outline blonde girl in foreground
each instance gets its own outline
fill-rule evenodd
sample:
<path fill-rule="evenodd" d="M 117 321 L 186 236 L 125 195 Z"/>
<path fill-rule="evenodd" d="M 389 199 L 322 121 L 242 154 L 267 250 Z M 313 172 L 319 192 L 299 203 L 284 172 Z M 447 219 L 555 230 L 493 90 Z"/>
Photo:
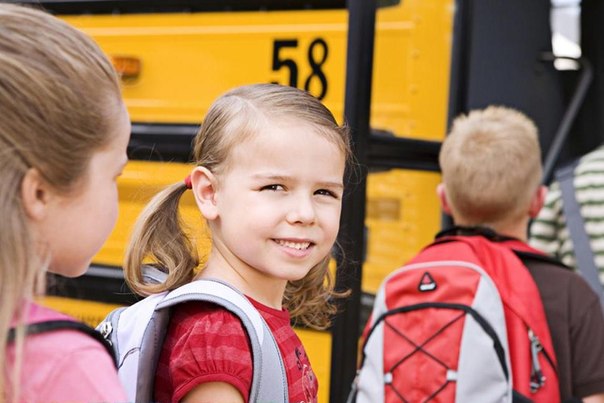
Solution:
<path fill-rule="evenodd" d="M 195 167 L 185 182 L 173 185 L 155 197 L 140 218 L 127 253 L 126 277 L 132 289 L 142 295 L 173 289 L 199 278 L 214 278 L 228 283 L 244 293 L 264 318 L 276 339 L 286 368 L 289 398 L 293 402 L 316 402 L 318 384 L 303 346 L 290 325 L 290 316 L 298 323 L 319 329 L 326 328 L 335 309 L 330 299 L 335 295 L 327 264 L 338 231 L 342 200 L 344 169 L 350 154 L 349 133 L 337 124 L 331 113 L 316 99 L 299 89 L 269 84 L 259 84 L 237 88 L 221 96 L 211 107 L 194 142 Z M 157 401 L 188 402 L 211 401 L 248 402 L 252 376 L 252 362 L 250 346 L 241 322 L 230 312 L 209 303 L 191 302 L 178 305 L 173 313 L 156 374 L 155 397 Z M 188 188 L 192 189 L 199 209 L 211 232 L 212 249 L 201 271 L 196 270 L 199 263 L 194 243 L 187 238 L 179 223 L 177 208 L 180 197 Z M 167 281 L 159 285 L 144 284 L 141 274 L 142 263 L 152 261 L 168 273 Z"/>
<path fill-rule="evenodd" d="M 49 319 L 62 319 L 66 317 L 32 302 L 48 271 L 69 277 L 82 275 L 114 226 L 117 213 L 117 179 L 127 161 L 126 149 L 130 133 L 129 118 L 121 98 L 118 80 L 111 64 L 91 39 L 58 19 L 43 12 L 7 4 L 0 4 L 0 223 L 0 362 L 4 370 L 0 380 L 0 401 L 14 402 L 99 401 L 123 401 L 125 396 L 118 379 L 112 359 L 102 345 L 85 334 L 71 330 L 61 330 L 26 336 L 27 325 Z M 15 342 L 7 342 L 10 327 L 15 329 Z"/>

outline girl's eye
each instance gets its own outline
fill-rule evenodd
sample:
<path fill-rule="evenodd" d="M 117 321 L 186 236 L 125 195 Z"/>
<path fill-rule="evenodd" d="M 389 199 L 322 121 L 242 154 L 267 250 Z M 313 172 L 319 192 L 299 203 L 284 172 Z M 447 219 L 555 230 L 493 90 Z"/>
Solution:
<path fill-rule="evenodd" d="M 316 191 L 315 194 L 325 196 L 331 197 L 337 199 L 339 199 L 339 195 L 329 190 L 324 189 L 320 189 Z"/>
<path fill-rule="evenodd" d="M 284 190 L 284 188 L 282 185 L 276 184 L 272 184 L 270 185 L 264 186 L 259 190 L 264 190 L 277 191 Z"/>

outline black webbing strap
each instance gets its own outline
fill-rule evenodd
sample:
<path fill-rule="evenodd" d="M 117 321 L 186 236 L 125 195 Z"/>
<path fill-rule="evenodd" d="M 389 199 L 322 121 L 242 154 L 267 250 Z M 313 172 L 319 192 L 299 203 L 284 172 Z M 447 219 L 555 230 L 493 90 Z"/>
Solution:
<path fill-rule="evenodd" d="M 61 330 L 74 330 L 86 334 L 101 343 L 111 357 L 117 369 L 117 364 L 112 346 L 103 337 L 99 332 L 83 323 L 71 320 L 50 320 L 41 322 L 29 324 L 27 325 L 25 330 L 27 335 L 41 334 L 42 333 Z M 14 342 L 16 334 L 16 329 L 10 328 L 8 334 L 8 343 Z"/>
<path fill-rule="evenodd" d="M 502 242 L 516 239 L 514 238 L 499 234 L 492 229 L 484 226 L 454 226 L 447 229 L 442 230 L 436 234 L 435 239 L 437 240 L 444 237 L 451 236 L 481 236 L 491 241 L 496 242 Z"/>
<path fill-rule="evenodd" d="M 594 291 L 600 297 L 600 301 L 604 310 L 604 289 L 599 278 L 599 271 L 596 265 L 593 251 L 591 247 L 590 240 L 585 228 L 585 223 L 580 211 L 580 207 L 576 199 L 574 183 L 574 172 L 579 160 L 573 163 L 560 168 L 556 173 L 556 179 L 559 183 L 562 196 L 563 211 L 566 219 L 566 224 L 573 243 L 576 262 L 576 266 L 583 277 Z"/>

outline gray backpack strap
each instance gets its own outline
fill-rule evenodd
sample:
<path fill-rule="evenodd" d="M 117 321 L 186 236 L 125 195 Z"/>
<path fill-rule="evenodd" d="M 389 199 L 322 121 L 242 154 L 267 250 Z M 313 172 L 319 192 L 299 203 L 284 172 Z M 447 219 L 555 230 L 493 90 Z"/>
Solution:
<path fill-rule="evenodd" d="M 576 261 L 576 264 L 581 274 L 600 299 L 601 304 L 604 310 L 604 289 L 600 281 L 593 251 L 591 247 L 590 240 L 585 228 L 585 223 L 580 211 L 580 207 L 576 199 L 574 183 L 574 173 L 575 169 L 578 164 L 578 160 L 573 163 L 559 169 L 556 173 L 556 178 L 559 183 L 562 195 L 563 209 L 566 220 L 567 227 L 573 243 Z"/>
<path fill-rule="evenodd" d="M 164 272 L 156 267 L 149 265 L 144 265 L 141 270 L 144 283 L 149 284 L 161 284 L 166 280 L 168 275 Z"/>
<path fill-rule="evenodd" d="M 253 378 L 249 401 L 267 403 L 273 402 L 278 403 L 288 402 L 288 389 L 285 368 L 279 349 L 270 329 L 258 311 L 244 295 L 223 281 L 207 280 L 198 280 L 183 286 L 169 293 L 162 302 L 157 305 L 156 312 L 166 311 L 165 308 L 187 301 L 207 301 L 221 306 L 238 316 L 242 322 L 251 342 L 253 365 Z M 164 323 L 166 328 L 168 323 Z"/>
<path fill-rule="evenodd" d="M 154 393 L 155 378 L 164 340 L 169 324 L 170 314 L 169 310 L 158 310 L 156 309 L 153 314 L 146 327 L 141 344 L 138 363 L 139 375 L 137 378 L 136 393 L 136 403 L 145 403 L 154 401 L 153 397 Z"/>

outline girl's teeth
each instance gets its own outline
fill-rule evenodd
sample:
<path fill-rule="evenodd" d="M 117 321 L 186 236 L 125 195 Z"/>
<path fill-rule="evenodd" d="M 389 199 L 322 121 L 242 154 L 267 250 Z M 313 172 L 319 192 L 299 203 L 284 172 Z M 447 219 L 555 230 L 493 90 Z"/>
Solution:
<path fill-rule="evenodd" d="M 282 246 L 299 250 L 304 250 L 308 248 L 310 246 L 310 242 L 301 242 L 299 243 L 288 241 L 279 240 L 276 242 Z"/>

